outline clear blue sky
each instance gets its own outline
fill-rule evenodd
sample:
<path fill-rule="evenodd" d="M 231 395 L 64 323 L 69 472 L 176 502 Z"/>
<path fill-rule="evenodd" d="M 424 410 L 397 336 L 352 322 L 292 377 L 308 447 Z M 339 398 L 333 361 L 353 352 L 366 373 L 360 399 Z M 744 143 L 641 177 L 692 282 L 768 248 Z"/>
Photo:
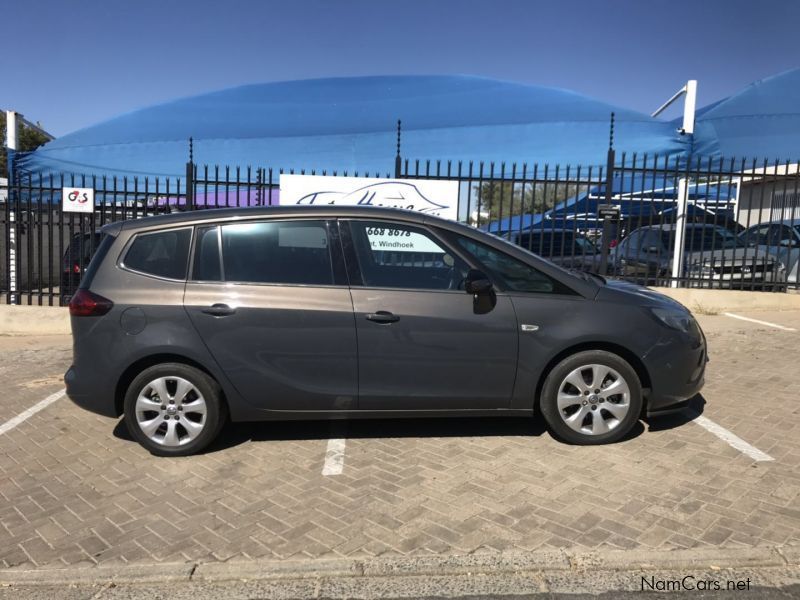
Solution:
<path fill-rule="evenodd" d="M 127 111 L 170 99 L 246 83 L 333 76 L 377 74 L 471 74 L 565 88 L 641 111 L 650 112 L 690 78 L 699 79 L 699 105 L 725 97 L 752 81 L 800 65 L 800 3 L 796 0 L 579 0 L 479 1 L 351 0 L 329 1 L 161 0 L 0 0 L 3 42 L 0 57 L 0 108 L 15 108 L 59 136 Z"/>

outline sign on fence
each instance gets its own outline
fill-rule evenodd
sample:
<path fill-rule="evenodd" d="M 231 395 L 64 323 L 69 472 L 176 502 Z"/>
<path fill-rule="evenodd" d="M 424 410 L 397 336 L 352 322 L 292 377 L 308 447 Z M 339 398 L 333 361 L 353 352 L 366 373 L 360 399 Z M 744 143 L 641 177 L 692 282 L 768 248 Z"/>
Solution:
<path fill-rule="evenodd" d="M 91 214 L 94 210 L 94 188 L 84 188 L 62 187 L 62 208 L 63 212 L 87 213 Z"/>
<path fill-rule="evenodd" d="M 370 206 L 407 209 L 454 220 L 458 219 L 458 197 L 459 185 L 457 181 L 449 180 L 415 180 L 330 176 L 300 175 L 281 174 L 280 179 L 280 205 L 315 205 Z"/>
<path fill-rule="evenodd" d="M 598 217 L 601 219 L 605 219 L 607 218 L 613 221 L 617 221 L 620 219 L 620 215 L 621 211 L 619 206 L 612 205 L 608 204 L 599 204 L 598 207 Z"/>

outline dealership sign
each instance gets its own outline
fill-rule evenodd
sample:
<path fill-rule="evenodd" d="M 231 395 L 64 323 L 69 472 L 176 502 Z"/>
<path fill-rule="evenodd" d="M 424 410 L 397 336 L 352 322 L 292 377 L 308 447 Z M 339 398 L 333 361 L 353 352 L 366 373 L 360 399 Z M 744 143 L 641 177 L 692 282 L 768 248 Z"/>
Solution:
<path fill-rule="evenodd" d="M 459 186 L 457 181 L 435 180 L 417 180 L 281 174 L 280 179 L 280 199 L 278 203 L 282 206 L 293 205 L 316 206 L 332 205 L 341 206 L 370 206 L 406 209 L 453 220 L 458 219 L 458 196 Z"/>
<path fill-rule="evenodd" d="M 62 212 L 68 212 L 87 213 L 91 214 L 94 210 L 94 188 L 84 188 L 62 187 Z"/>

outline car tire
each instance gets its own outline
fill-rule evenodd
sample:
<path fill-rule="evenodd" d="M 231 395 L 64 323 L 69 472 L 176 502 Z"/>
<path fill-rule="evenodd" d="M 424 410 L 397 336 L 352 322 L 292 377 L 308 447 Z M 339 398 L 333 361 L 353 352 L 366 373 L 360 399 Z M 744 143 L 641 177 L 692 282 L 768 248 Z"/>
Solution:
<path fill-rule="evenodd" d="M 134 378 L 127 390 L 124 402 L 124 412 L 127 428 L 135 440 L 156 456 L 187 456 L 205 449 L 216 437 L 227 419 L 227 410 L 223 400 L 221 389 L 215 380 L 204 372 L 191 366 L 179 363 L 164 363 L 147 368 Z"/>
<path fill-rule="evenodd" d="M 593 445 L 617 442 L 628 434 L 639 419 L 643 402 L 641 384 L 638 376 L 629 363 L 617 355 L 606 351 L 592 350 L 575 353 L 559 362 L 549 373 L 543 385 L 539 404 L 540 410 L 551 432 L 558 438 L 569 443 L 579 445 Z"/>

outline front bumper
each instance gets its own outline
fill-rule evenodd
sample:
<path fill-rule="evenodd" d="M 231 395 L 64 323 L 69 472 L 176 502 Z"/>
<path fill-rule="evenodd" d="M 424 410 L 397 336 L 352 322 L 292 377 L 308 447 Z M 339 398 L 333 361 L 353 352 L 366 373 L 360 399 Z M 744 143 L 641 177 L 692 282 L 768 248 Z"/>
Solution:
<path fill-rule="evenodd" d="M 701 391 L 705 382 L 705 370 L 708 359 L 706 340 L 698 325 L 696 337 L 676 331 L 665 334 L 651 349 L 644 358 L 651 378 L 651 389 L 646 402 L 646 416 L 661 415 L 679 411 L 688 406 L 689 400 Z"/>

